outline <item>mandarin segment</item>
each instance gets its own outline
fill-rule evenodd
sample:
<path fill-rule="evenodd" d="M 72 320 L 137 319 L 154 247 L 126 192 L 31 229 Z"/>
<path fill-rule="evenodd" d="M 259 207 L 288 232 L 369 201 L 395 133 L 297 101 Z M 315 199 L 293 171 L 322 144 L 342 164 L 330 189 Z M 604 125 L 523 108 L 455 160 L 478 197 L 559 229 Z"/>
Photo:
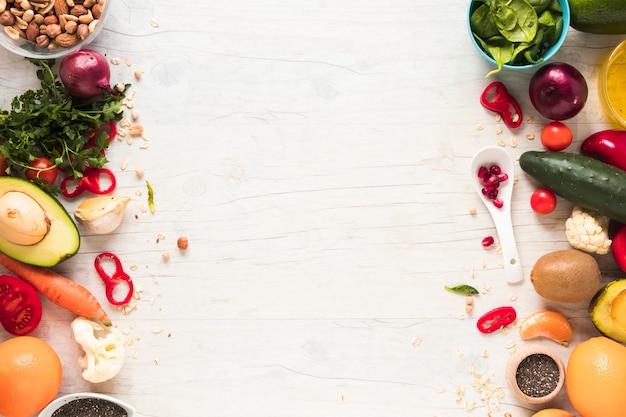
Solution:
<path fill-rule="evenodd" d="M 519 323 L 519 332 L 522 339 L 527 340 L 542 337 L 544 337 L 559 343 L 564 344 L 571 338 L 573 332 L 570 323 L 564 315 L 558 312 L 543 309 L 531 314 Z"/>

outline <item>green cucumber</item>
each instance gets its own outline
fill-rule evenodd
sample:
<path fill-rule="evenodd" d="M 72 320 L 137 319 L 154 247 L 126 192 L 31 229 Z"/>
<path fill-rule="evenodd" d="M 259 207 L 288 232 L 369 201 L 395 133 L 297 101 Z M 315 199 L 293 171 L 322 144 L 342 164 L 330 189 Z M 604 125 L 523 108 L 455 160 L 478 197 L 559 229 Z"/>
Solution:
<path fill-rule="evenodd" d="M 570 26 L 579 31 L 598 34 L 626 34 L 626 2 L 623 0 L 569 0 L 570 14 Z"/>
<path fill-rule="evenodd" d="M 563 152 L 537 151 L 527 151 L 522 154 L 519 160 L 520 168 L 534 178 L 557 195 L 583 208 L 593 211 L 622 223 L 626 223 L 626 171 L 620 169 L 585 155 Z"/>

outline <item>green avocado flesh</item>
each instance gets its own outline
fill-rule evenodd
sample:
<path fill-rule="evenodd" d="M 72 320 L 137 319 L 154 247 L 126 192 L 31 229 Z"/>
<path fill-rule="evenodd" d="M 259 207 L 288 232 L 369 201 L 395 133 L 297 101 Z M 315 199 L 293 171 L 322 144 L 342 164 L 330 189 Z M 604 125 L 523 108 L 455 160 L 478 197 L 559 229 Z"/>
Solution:
<path fill-rule="evenodd" d="M 24 179 L 6 176 L 0 178 L 0 223 L 0 252 L 12 258 L 25 263 L 45 267 L 51 267 L 72 256 L 78 251 L 80 244 L 80 237 L 78 229 L 66 210 L 55 197 L 44 191 L 36 185 Z M 12 228 L 17 216 L 24 218 L 46 219 L 47 229 L 43 227 L 36 229 L 38 237 L 25 239 L 21 237 L 26 234 L 13 233 Z M 31 223 L 25 222 L 23 228 L 29 233 Z M 23 207 L 36 208 L 32 211 Z M 40 225 L 42 222 L 32 222 Z M 34 212 L 40 216 L 30 214 Z"/>
<path fill-rule="evenodd" d="M 621 279 L 606 284 L 592 299 L 589 306 L 589 313 L 592 321 L 598 330 L 606 336 L 621 343 L 626 343 L 626 279 Z"/>

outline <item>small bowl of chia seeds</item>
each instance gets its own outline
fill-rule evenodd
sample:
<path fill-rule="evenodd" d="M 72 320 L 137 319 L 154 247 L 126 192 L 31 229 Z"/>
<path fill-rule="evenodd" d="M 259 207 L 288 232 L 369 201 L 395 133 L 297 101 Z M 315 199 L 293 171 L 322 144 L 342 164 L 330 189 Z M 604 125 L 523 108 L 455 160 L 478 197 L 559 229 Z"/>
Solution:
<path fill-rule="evenodd" d="M 510 388 L 517 398 L 532 404 L 542 404 L 553 400 L 563 388 L 565 380 L 565 368 L 561 359 L 554 351 L 541 345 L 530 345 L 518 350 L 510 359 L 506 371 L 506 378 Z"/>
<path fill-rule="evenodd" d="M 65 395 L 58 398 L 50 403 L 39 413 L 38 417 L 134 417 L 136 413 L 135 409 L 129 404 L 107 395 L 96 393 L 83 392 Z"/>

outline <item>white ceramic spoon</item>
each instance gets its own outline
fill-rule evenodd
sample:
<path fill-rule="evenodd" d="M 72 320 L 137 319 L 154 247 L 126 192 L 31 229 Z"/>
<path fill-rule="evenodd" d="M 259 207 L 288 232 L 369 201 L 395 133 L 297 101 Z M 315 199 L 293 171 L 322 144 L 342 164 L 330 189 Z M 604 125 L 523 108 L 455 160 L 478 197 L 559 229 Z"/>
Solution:
<path fill-rule="evenodd" d="M 511 218 L 511 202 L 514 174 L 514 166 L 513 161 L 509 155 L 501 146 L 487 146 L 478 151 L 471 160 L 470 168 L 471 180 L 476 191 L 492 216 L 500 241 L 504 262 L 505 278 L 508 283 L 515 284 L 523 281 L 523 273 L 519 259 Z M 509 178 L 506 182 L 501 182 L 498 193 L 498 197 L 503 200 L 504 205 L 500 208 L 496 207 L 491 199 L 482 194 L 482 190 L 484 186 L 477 174 L 481 166 L 489 167 L 494 164 L 499 166 L 503 173 L 507 174 Z"/>

